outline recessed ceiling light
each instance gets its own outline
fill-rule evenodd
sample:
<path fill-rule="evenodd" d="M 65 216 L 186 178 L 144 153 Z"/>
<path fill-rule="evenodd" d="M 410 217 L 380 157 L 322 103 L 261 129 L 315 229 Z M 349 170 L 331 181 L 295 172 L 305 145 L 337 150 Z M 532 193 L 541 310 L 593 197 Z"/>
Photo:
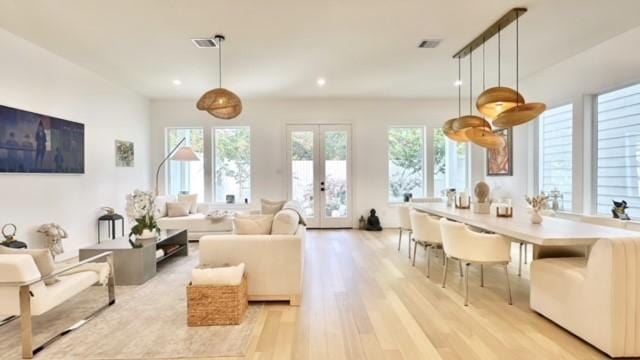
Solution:
<path fill-rule="evenodd" d="M 454 86 L 458 87 L 462 85 L 462 80 L 457 80 L 454 82 Z"/>
<path fill-rule="evenodd" d="M 326 80 L 323 78 L 318 78 L 316 82 L 319 87 L 321 87 L 325 85 L 326 84 Z"/>
<path fill-rule="evenodd" d="M 177 79 L 176 79 L 172 81 L 173 84 L 177 86 L 178 86 L 182 84 L 181 80 Z"/>

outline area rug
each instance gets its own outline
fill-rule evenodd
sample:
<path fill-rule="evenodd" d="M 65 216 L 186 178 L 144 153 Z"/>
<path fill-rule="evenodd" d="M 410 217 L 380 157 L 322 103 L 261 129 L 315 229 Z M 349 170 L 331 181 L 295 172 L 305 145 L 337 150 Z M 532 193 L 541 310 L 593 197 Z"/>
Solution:
<path fill-rule="evenodd" d="M 251 304 L 241 325 L 233 326 L 187 327 L 186 322 L 187 307 L 185 286 L 189 281 L 191 269 L 197 264 L 197 248 L 191 247 L 195 252 L 186 257 L 176 257 L 159 266 L 156 276 L 143 285 L 132 287 L 116 287 L 116 303 L 80 328 L 64 336 L 38 354 L 35 358 L 48 359 L 139 359 L 143 358 L 168 359 L 226 357 L 243 357 L 248 349 L 252 333 L 260 317 L 262 304 Z M 40 317 L 34 317 L 34 341 L 38 344 L 81 319 L 106 302 L 106 287 L 94 286 L 61 306 Z M 0 359 L 17 359 L 21 357 L 19 319 L 0 328 Z"/>

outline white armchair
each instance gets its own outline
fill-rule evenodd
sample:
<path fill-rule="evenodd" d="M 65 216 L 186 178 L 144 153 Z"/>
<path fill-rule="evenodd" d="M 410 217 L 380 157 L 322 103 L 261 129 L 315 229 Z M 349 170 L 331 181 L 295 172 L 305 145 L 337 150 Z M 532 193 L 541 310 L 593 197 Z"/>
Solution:
<path fill-rule="evenodd" d="M 403 231 L 407 231 L 409 233 L 408 250 L 408 255 L 411 259 L 411 243 L 412 233 L 410 213 L 410 207 L 406 205 L 398 205 L 397 208 L 398 217 L 399 225 L 398 252 L 401 248 L 402 237 Z"/>
<path fill-rule="evenodd" d="M 446 254 L 442 288 L 446 287 L 446 279 L 448 260 L 451 258 L 459 260 L 465 263 L 465 306 L 468 305 L 469 286 L 468 285 L 468 268 L 471 263 L 480 264 L 481 274 L 481 286 L 483 286 L 483 265 L 489 265 L 498 264 L 503 265 L 507 281 L 508 303 L 512 305 L 512 299 L 507 266 L 510 261 L 510 240 L 502 235 L 480 233 L 469 230 L 466 225 L 442 218 L 440 221 L 441 233 L 444 250 Z"/>
<path fill-rule="evenodd" d="M 531 267 L 530 298 L 530 305 L 532 309 L 585 340 L 612 357 L 640 357 L 640 291 L 640 238 L 601 239 L 594 244 L 587 260 L 583 257 L 563 258 L 549 258 L 534 260 Z"/>
<path fill-rule="evenodd" d="M 66 275 L 66 273 L 84 264 L 105 258 L 113 269 L 112 252 L 106 252 L 65 268 L 58 270 L 47 276 L 41 276 L 32 256 L 28 254 L 0 254 L 0 315 L 9 317 L 2 321 L 2 326 L 20 316 L 22 344 L 22 358 L 31 358 L 54 340 L 57 336 L 34 348 L 32 332 L 32 317 L 43 314 L 71 298 L 99 281 L 99 273 L 92 271 L 84 271 Z M 85 321 L 93 317 L 107 307 L 115 303 L 115 296 L 113 271 L 110 271 L 107 285 L 108 303 L 85 319 Z M 44 281 L 58 276 L 59 281 L 54 284 L 45 286 Z"/>

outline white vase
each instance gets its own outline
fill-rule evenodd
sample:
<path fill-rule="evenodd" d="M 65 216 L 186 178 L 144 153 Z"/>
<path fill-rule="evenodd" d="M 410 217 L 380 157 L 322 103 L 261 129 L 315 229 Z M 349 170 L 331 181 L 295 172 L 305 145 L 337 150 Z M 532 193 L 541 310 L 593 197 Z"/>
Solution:
<path fill-rule="evenodd" d="M 144 229 L 142 233 L 142 234 L 136 236 L 136 239 L 146 239 L 153 238 L 156 236 L 156 232 L 148 229 Z"/>
<path fill-rule="evenodd" d="M 540 214 L 539 210 L 535 209 L 533 209 L 531 213 L 531 215 L 530 220 L 532 224 L 538 224 L 542 223 L 543 219 L 541 215 Z"/>

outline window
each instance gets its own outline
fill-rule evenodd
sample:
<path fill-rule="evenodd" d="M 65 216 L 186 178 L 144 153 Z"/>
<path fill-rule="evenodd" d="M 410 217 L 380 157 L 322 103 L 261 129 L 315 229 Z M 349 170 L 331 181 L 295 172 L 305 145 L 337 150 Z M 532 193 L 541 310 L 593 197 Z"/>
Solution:
<path fill-rule="evenodd" d="M 599 95 L 597 99 L 597 140 L 596 211 L 600 214 L 609 214 L 612 206 L 612 200 L 626 200 L 629 207 L 627 211 L 631 218 L 640 216 L 640 84 Z"/>
<path fill-rule="evenodd" d="M 468 154 L 469 148 L 467 143 L 457 143 L 446 138 L 442 129 L 434 129 L 433 138 L 434 144 L 433 148 L 434 156 L 434 196 L 441 196 L 444 190 L 450 188 L 454 188 L 458 191 L 466 191 L 468 182 Z"/>
<path fill-rule="evenodd" d="M 388 136 L 388 161 L 389 193 L 388 198 L 390 202 L 402 202 L 405 193 L 410 193 L 415 197 L 425 197 L 425 182 L 424 161 L 425 157 L 424 136 L 424 127 L 395 127 L 389 129 Z"/>
<path fill-rule="evenodd" d="M 249 127 L 225 127 L 225 128 L 213 128 L 214 157 L 213 155 L 214 167 L 213 181 L 214 183 L 214 202 L 223 203 L 247 203 L 251 201 L 251 154 L 250 131 Z"/>
<path fill-rule="evenodd" d="M 539 160 L 538 164 L 539 174 L 539 191 L 546 193 L 553 199 L 558 199 L 558 210 L 572 210 L 572 140 L 573 108 L 572 103 L 544 111 L 539 120 Z"/>
<path fill-rule="evenodd" d="M 188 194 L 198 194 L 198 202 L 204 202 L 204 164 L 203 162 L 204 146 L 203 138 L 204 132 L 202 128 L 166 128 L 166 151 L 167 155 L 182 139 L 186 139 L 182 146 L 190 146 L 201 160 L 197 161 L 182 162 L 178 161 L 168 160 L 167 169 L 167 186 L 169 195 Z"/>

